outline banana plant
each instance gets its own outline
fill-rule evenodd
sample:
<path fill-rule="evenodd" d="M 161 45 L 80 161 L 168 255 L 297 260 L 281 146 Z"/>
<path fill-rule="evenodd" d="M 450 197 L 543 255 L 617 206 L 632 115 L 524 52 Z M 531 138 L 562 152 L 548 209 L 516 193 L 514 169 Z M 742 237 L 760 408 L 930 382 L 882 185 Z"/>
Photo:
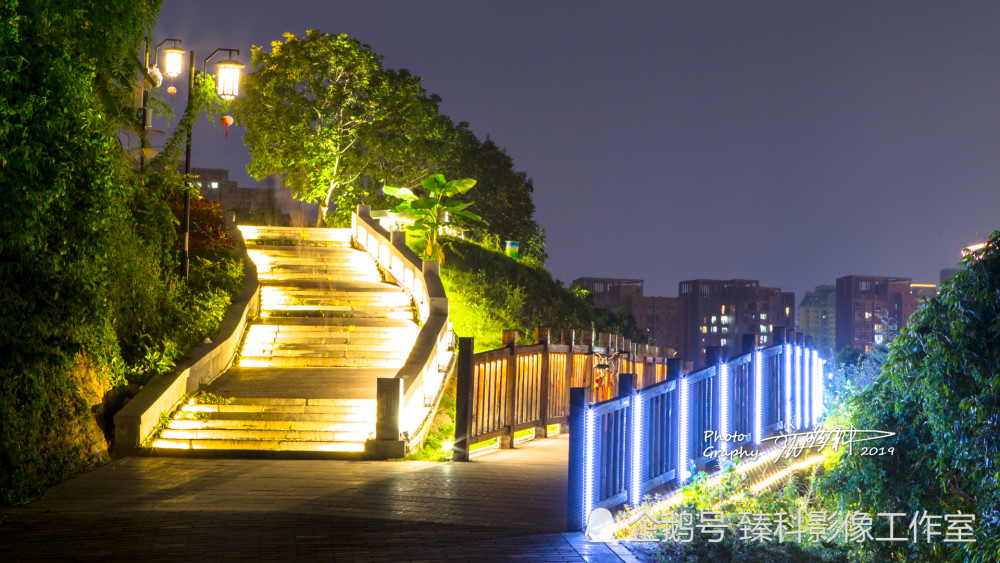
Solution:
<path fill-rule="evenodd" d="M 437 257 L 442 264 L 445 260 L 444 247 L 439 241 L 439 236 L 445 227 L 451 226 L 460 228 L 466 226 L 485 223 L 481 217 L 467 209 L 474 203 L 454 198 L 465 193 L 476 184 L 476 180 L 469 178 L 447 181 L 442 174 L 434 174 L 422 180 L 421 185 L 426 195 L 418 195 L 408 188 L 386 186 L 382 189 L 385 194 L 404 200 L 392 211 L 410 216 L 415 220 L 406 229 L 426 239 L 425 258 L 430 259 Z"/>

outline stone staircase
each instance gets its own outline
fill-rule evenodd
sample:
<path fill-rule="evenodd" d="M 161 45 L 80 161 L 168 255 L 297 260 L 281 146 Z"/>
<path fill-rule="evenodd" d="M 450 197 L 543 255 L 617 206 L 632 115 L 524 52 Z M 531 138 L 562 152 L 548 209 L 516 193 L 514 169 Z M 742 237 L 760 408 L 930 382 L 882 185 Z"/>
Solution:
<path fill-rule="evenodd" d="M 153 447 L 160 448 L 239 452 L 272 455 L 277 452 L 322 457 L 360 457 L 366 440 L 373 434 L 376 411 L 375 390 L 378 377 L 393 377 L 409 354 L 419 330 L 409 296 L 398 286 L 384 282 L 370 255 L 350 247 L 349 229 L 305 229 L 270 227 L 241 227 L 251 259 L 256 263 L 261 287 L 261 315 L 248 329 L 237 365 L 218 378 L 205 392 L 194 397 L 176 413 Z"/>

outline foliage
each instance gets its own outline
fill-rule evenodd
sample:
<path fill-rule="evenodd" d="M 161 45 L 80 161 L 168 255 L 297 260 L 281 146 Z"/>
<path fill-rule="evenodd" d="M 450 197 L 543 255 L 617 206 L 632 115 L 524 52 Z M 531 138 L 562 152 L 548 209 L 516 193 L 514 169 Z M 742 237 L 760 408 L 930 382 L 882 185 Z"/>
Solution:
<path fill-rule="evenodd" d="M 183 181 L 168 167 L 133 168 L 118 133 L 134 125 L 133 92 L 144 71 L 137 55 L 151 32 L 159 1 L 29 1 L 0 3 L 4 25 L 0 30 L 0 201 L 5 212 L 0 216 L 0 393 L 0 504 L 21 503 L 47 486 L 107 456 L 107 444 L 92 411 L 106 407 L 106 397 L 123 393 L 110 390 L 167 371 L 186 350 L 218 330 L 218 324 L 243 271 L 239 259 L 232 255 L 196 254 L 190 285 L 184 285 L 176 275 L 174 217 L 164 200 L 183 191 Z"/>
<path fill-rule="evenodd" d="M 373 187 L 373 179 L 361 179 L 368 167 L 379 161 L 383 173 L 406 160 L 408 136 L 423 136 L 425 118 L 436 115 L 436 100 L 425 97 L 419 80 L 408 73 L 383 71 L 380 57 L 367 46 L 344 34 L 334 35 L 311 30 L 302 38 L 286 32 L 284 42 L 275 41 L 269 54 L 256 45 L 252 49 L 252 61 L 255 71 L 245 77 L 243 95 L 234 103 L 234 117 L 248 130 L 243 138 L 253 157 L 247 171 L 257 179 L 276 172 L 288 174 L 286 180 L 297 199 L 321 201 L 320 223 L 324 220 L 328 208 L 335 204 L 337 210 L 336 221 L 345 222 L 355 204 L 365 200 L 362 188 Z"/>
<path fill-rule="evenodd" d="M 451 459 L 452 451 L 444 447 L 454 442 L 455 429 L 457 378 L 452 377 L 449 381 L 439 403 L 437 412 L 423 446 L 420 450 L 409 455 L 406 459 L 425 461 L 446 461 Z"/>
<path fill-rule="evenodd" d="M 632 519 L 644 512 L 655 519 L 679 521 L 686 517 L 696 524 L 705 511 L 720 513 L 725 532 L 721 542 L 709 542 L 714 534 L 695 529 L 690 542 L 673 541 L 666 536 L 666 530 L 659 532 L 659 538 L 664 543 L 653 544 L 651 555 L 658 561 L 671 562 L 757 561 L 776 562 L 846 562 L 852 560 L 853 552 L 848 546 L 825 542 L 813 542 L 790 537 L 781 542 L 744 539 L 744 514 L 805 514 L 812 510 L 825 510 L 829 508 L 820 497 L 815 495 L 813 485 L 816 475 L 816 467 L 804 480 L 792 473 L 780 490 L 752 493 L 745 473 L 738 471 L 738 459 L 736 463 L 724 462 L 716 478 L 710 479 L 704 472 L 700 472 L 681 488 L 681 504 L 670 508 L 656 508 L 657 498 L 647 497 L 638 507 L 632 507 L 618 515 L 619 519 Z M 618 537 L 635 537 L 640 531 L 637 525 L 622 531 Z"/>
<path fill-rule="evenodd" d="M 426 259 L 437 259 L 442 265 L 445 261 L 443 246 L 439 241 L 439 234 L 446 228 L 458 228 L 471 224 L 482 223 L 482 218 L 467 209 L 473 204 L 454 197 L 467 193 L 477 182 L 470 178 L 448 181 L 439 173 L 420 181 L 425 194 L 421 196 L 406 188 L 386 186 L 382 189 L 387 195 L 404 200 L 392 210 L 413 217 L 414 221 L 407 229 L 416 233 L 426 241 L 426 246 L 423 254 Z"/>
<path fill-rule="evenodd" d="M 522 341 L 534 339 L 534 328 L 549 327 L 555 330 L 566 328 L 612 333 L 616 327 L 604 323 L 605 319 L 586 299 L 566 288 L 539 264 L 533 264 L 509 258 L 503 253 L 466 240 L 450 240 L 451 247 L 447 249 L 447 266 L 442 269 L 442 278 L 449 301 L 449 317 L 458 335 L 475 337 L 478 351 L 499 348 L 502 330 L 519 330 L 522 335 Z"/>
<path fill-rule="evenodd" d="M 236 244 L 227 237 L 227 229 L 221 215 L 221 207 L 219 202 L 200 199 L 190 201 L 190 216 L 189 249 L 192 253 L 203 247 L 232 250 Z M 183 201 L 173 200 L 168 203 L 176 218 L 176 226 L 178 238 L 178 251 L 183 246 L 183 220 L 184 206 Z"/>
<path fill-rule="evenodd" d="M 525 172 L 515 172 L 512 158 L 488 137 L 482 142 L 468 129 L 468 124 L 462 122 L 451 130 L 451 142 L 454 146 L 450 158 L 442 167 L 448 176 L 476 178 L 480 187 L 467 198 L 475 203 L 475 207 L 489 229 L 482 226 L 473 228 L 473 236 L 499 250 L 506 239 L 519 241 L 521 255 L 535 257 L 543 264 L 547 256 L 544 251 L 545 243 L 545 233 L 533 219 L 535 207 L 531 197 L 534 188 L 532 181 Z"/>
<path fill-rule="evenodd" d="M 870 511 L 943 514 L 968 513 L 977 514 L 976 542 L 962 545 L 936 543 L 877 545 L 868 560 L 917 559 L 924 561 L 997 561 L 1000 555 L 1000 359 L 1000 233 L 994 232 L 983 250 L 966 256 L 957 275 L 943 285 L 939 296 L 922 303 L 898 338 L 889 345 L 888 357 L 881 376 L 870 387 L 854 397 L 851 421 L 856 427 L 896 432 L 894 456 L 844 456 L 824 486 L 848 508 Z"/>

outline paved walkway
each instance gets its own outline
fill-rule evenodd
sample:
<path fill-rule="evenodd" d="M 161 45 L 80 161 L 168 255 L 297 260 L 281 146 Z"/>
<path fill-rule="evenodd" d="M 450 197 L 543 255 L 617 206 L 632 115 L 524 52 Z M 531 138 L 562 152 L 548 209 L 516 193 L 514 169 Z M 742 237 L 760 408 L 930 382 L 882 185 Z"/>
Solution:
<path fill-rule="evenodd" d="M 47 559 L 84 560 L 228 560 L 419 561 L 617 561 L 630 559 L 623 547 L 587 543 L 580 535 L 565 534 L 567 436 L 523 444 L 518 450 L 494 452 L 467 463 L 397 462 L 328 460 L 243 460 L 127 457 L 57 486 L 35 502 L 0 513 L 0 551 L 4 560 Z"/>

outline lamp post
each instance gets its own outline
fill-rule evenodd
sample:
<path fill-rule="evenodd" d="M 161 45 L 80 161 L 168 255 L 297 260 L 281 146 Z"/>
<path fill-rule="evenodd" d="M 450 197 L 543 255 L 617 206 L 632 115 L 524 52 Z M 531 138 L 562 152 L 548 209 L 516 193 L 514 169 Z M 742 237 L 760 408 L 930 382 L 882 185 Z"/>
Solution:
<path fill-rule="evenodd" d="M 235 98 L 238 92 L 240 73 L 244 65 L 232 59 L 233 53 L 239 55 L 240 51 L 236 49 L 216 49 L 203 63 L 203 74 L 207 74 L 207 63 L 217 54 L 224 51 L 228 52 L 230 58 L 217 64 L 219 80 L 217 85 L 219 97 L 229 100 Z M 184 195 L 183 240 L 183 245 L 181 265 L 182 276 L 186 282 L 189 274 L 190 205 L 190 190 L 186 189 Z M 190 108 L 195 88 L 195 50 L 190 50 L 189 55 L 189 86 L 187 107 Z M 192 144 L 193 123 L 188 130 L 185 154 L 185 175 L 189 176 L 191 172 Z"/>
<path fill-rule="evenodd" d="M 165 39 L 155 46 L 153 50 L 153 66 L 149 67 L 149 52 L 147 46 L 144 63 L 151 78 L 158 81 L 150 86 L 157 87 L 163 75 L 173 78 L 179 75 L 181 70 L 182 56 L 184 51 L 177 46 L 182 42 L 178 39 Z M 141 135 L 140 168 L 145 166 L 145 149 L 149 146 L 148 135 L 152 127 L 152 114 L 149 109 L 148 100 L 149 90 L 144 87 L 142 92 L 141 109 L 142 131 Z M 168 42 L 173 42 L 172 46 L 164 50 L 165 56 L 165 70 L 161 73 L 157 66 L 159 49 Z"/>

